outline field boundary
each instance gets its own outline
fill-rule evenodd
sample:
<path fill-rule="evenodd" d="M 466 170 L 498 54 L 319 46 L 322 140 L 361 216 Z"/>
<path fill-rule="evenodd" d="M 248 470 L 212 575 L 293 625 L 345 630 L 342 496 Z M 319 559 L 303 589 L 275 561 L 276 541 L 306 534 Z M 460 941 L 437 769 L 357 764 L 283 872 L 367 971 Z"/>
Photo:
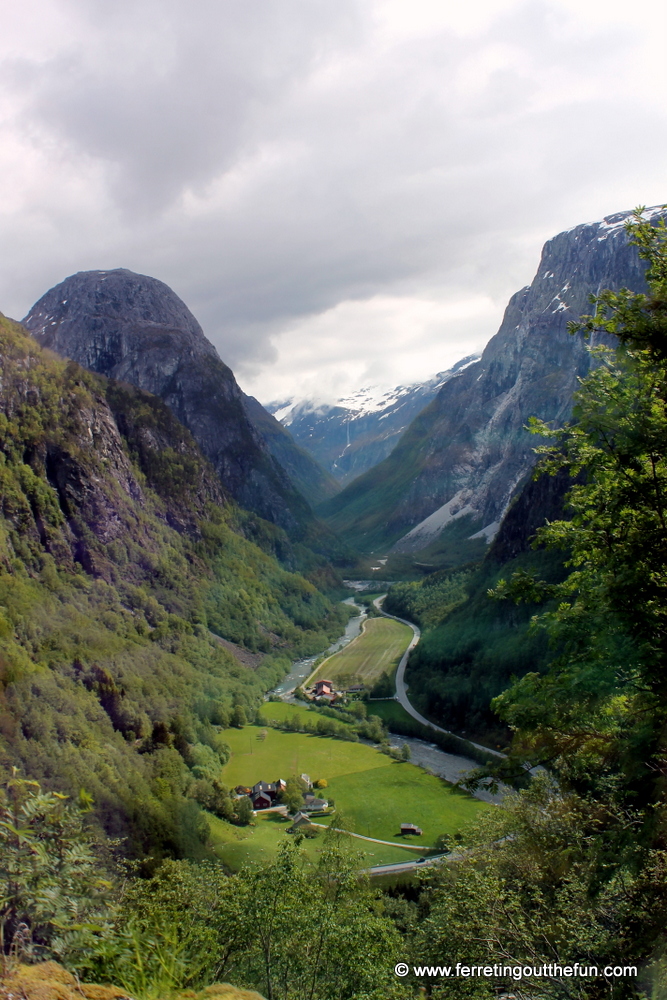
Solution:
<path fill-rule="evenodd" d="M 361 624 L 359 635 L 356 636 L 341 649 L 337 650 L 320 663 L 302 683 L 301 687 L 306 688 L 311 681 L 327 662 L 332 659 L 340 653 L 348 650 L 361 639 L 364 634 L 367 624 L 370 619 L 366 618 Z"/>

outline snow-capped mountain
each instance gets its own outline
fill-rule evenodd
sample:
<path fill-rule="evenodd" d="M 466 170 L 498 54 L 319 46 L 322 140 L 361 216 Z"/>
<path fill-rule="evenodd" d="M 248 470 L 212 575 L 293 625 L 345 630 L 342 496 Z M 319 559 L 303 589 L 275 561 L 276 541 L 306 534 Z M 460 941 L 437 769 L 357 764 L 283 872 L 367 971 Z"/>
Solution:
<path fill-rule="evenodd" d="M 288 429 L 295 441 L 310 454 L 343 485 L 380 462 L 389 455 L 405 428 L 434 397 L 444 384 L 478 361 L 478 355 L 469 355 L 449 370 L 438 373 L 426 381 L 387 389 L 380 387 L 367 387 L 329 404 L 319 404 L 311 400 L 292 399 L 268 404 L 265 408 Z"/>

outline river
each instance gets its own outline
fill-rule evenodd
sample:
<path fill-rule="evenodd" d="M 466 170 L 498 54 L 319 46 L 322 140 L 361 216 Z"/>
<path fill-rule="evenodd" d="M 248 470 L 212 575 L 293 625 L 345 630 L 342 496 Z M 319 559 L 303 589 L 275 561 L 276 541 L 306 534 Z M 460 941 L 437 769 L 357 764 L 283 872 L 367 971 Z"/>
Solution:
<path fill-rule="evenodd" d="M 290 671 L 286 676 L 270 693 L 282 696 L 288 695 L 303 683 L 312 671 L 314 662 L 323 654 L 318 654 L 294 662 Z M 360 614 L 349 619 L 344 633 L 326 650 L 324 655 L 330 655 L 340 650 L 360 634 L 362 625 L 367 616 L 365 608 L 357 603 L 354 598 L 351 597 L 342 602 L 358 609 Z"/>

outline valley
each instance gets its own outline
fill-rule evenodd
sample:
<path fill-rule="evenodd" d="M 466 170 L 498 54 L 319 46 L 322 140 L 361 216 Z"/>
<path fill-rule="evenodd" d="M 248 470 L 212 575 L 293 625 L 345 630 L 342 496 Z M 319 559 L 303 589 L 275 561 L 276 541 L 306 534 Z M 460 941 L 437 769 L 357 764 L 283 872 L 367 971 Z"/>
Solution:
<path fill-rule="evenodd" d="M 364 621 L 361 634 L 356 638 L 343 650 L 324 660 L 305 683 L 311 685 L 323 677 L 331 678 L 335 688 L 344 689 L 354 685 L 370 691 L 384 673 L 393 678 L 399 663 L 412 637 L 412 631 L 409 626 L 383 618 L 371 618 Z"/>
<path fill-rule="evenodd" d="M 237 733 L 227 734 L 232 756 L 222 772 L 223 781 L 231 787 L 240 784 L 251 786 L 256 782 L 306 772 L 314 779 L 325 779 L 328 785 L 322 793 L 335 802 L 335 811 L 330 815 L 315 815 L 313 821 L 326 826 L 333 825 L 367 837 L 400 843 L 400 823 L 413 822 L 423 829 L 423 836 L 405 838 L 406 847 L 354 841 L 350 847 L 361 852 L 364 866 L 409 859 L 416 847 L 428 853 L 440 836 L 458 834 L 484 807 L 483 803 L 412 764 L 393 760 L 373 747 L 310 734 L 281 732 L 269 727 L 248 726 Z M 290 821 L 274 813 L 259 813 L 256 827 L 246 832 L 238 832 L 232 842 L 216 848 L 219 857 L 232 867 L 269 859 L 285 836 Z M 322 849 L 323 830 L 321 836 L 305 844 L 310 855 Z M 269 719 L 273 708 L 283 708 L 269 703 L 264 710 Z"/>
<path fill-rule="evenodd" d="M 276 999 L 413 1000 L 423 984 L 396 980 L 394 959 L 484 961 L 488 954 L 610 960 L 622 949 L 645 970 L 660 964 L 667 917 L 664 781 L 667 574 L 665 570 L 667 233 L 661 209 L 643 217 L 623 213 L 561 233 L 546 244 L 533 284 L 512 296 L 499 331 L 481 355 L 385 401 L 368 439 L 378 443 L 380 417 L 397 437 L 383 458 L 357 447 L 365 471 L 343 483 L 240 387 L 184 303 L 161 281 L 123 269 L 75 274 L 39 298 L 21 325 L 0 316 L 0 767 L 0 874 L 10 889 L 0 915 L 6 962 L 46 957 L 98 982 L 122 982 L 137 1000 L 196 995 L 224 975 Z M 573 326 L 590 292 L 605 286 L 594 315 Z M 401 400 L 414 406 L 413 418 L 401 426 Z M 640 998 L 659 993 L 608 991 L 604 995 Z M 339 432 L 352 418 L 327 412 Z M 314 435 L 317 413 L 300 412 Z M 516 988 L 508 978 L 492 994 Z"/>

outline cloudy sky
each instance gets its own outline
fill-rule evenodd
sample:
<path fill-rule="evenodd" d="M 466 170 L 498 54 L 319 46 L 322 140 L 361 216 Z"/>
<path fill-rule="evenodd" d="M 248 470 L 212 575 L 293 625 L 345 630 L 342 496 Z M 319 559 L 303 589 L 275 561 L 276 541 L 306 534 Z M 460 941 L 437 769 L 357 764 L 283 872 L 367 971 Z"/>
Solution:
<path fill-rule="evenodd" d="M 163 279 L 186 301 L 243 386 L 265 402 L 295 394 L 330 398 L 369 383 L 389 385 L 421 379 L 480 347 L 496 332 L 508 295 L 532 279 L 543 240 L 563 229 L 624 209 L 667 202 L 667 71 L 664 56 L 667 7 L 661 0 L 303 0 L 24 0 L 4 7 L 0 52 L 0 311 L 20 319 L 43 292 L 76 270 L 125 267 Z"/>

